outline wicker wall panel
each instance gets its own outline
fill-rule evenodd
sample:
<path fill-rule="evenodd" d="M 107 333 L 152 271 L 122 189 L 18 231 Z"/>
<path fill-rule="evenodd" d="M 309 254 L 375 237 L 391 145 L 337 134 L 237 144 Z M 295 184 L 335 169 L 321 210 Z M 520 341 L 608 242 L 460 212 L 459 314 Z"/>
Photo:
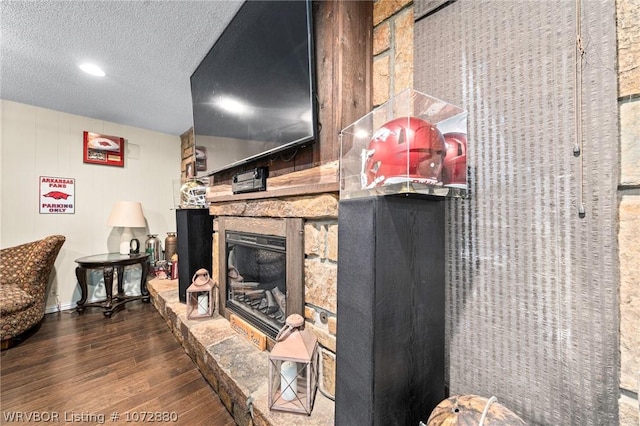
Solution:
<path fill-rule="evenodd" d="M 415 22 L 415 88 L 469 110 L 469 175 L 471 194 L 468 200 L 447 200 L 447 379 L 451 393 L 493 395 L 532 424 L 593 425 L 618 424 L 618 275 L 616 231 L 616 188 L 619 159 L 616 98 L 614 2 L 582 0 L 583 43 L 586 49 L 584 73 L 584 189 L 580 190 L 581 159 L 573 156 L 576 129 L 574 115 L 575 1 L 471 1 L 459 0 Z M 583 193 L 586 217 L 581 220 L 576 212 Z"/>
<path fill-rule="evenodd" d="M 457 0 L 421 0 L 417 1 L 414 1 L 414 9 L 415 19 L 417 20 L 429 13 L 433 13 L 435 11 L 439 8 L 444 7 L 446 4 Z"/>

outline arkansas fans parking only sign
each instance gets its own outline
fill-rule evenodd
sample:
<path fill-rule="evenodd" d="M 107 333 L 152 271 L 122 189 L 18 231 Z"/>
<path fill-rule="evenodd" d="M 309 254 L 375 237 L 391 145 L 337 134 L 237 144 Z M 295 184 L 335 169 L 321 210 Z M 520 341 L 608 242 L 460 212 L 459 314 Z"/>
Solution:
<path fill-rule="evenodd" d="M 52 177 L 40 176 L 39 193 L 39 212 L 42 214 L 75 214 L 75 179 L 71 178 Z"/>

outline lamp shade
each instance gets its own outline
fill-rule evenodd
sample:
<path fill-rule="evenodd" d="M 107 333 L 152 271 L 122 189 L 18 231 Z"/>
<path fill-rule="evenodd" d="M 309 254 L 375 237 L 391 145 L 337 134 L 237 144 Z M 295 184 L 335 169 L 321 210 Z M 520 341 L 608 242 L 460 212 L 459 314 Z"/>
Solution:
<path fill-rule="evenodd" d="M 112 210 L 108 218 L 107 223 L 108 226 L 119 227 L 124 227 L 141 228 L 146 227 L 145 219 L 143 213 L 141 203 L 130 201 L 117 201 Z"/>

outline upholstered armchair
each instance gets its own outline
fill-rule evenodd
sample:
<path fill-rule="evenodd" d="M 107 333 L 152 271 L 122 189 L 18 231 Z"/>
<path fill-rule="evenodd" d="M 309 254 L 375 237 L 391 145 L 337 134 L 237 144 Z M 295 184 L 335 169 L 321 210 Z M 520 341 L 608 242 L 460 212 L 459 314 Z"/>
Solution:
<path fill-rule="evenodd" d="M 47 294 L 48 284 L 55 260 L 65 240 L 65 236 L 53 235 L 40 240 L 0 250 L 0 336 L 3 348 L 10 346 L 11 340 L 39 323 L 44 316 Z"/>

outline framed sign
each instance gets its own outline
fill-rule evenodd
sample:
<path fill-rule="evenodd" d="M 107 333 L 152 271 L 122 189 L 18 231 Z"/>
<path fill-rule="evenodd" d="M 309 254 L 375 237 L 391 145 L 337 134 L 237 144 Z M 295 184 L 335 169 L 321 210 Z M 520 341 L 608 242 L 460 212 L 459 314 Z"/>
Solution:
<path fill-rule="evenodd" d="M 58 177 L 40 176 L 39 189 L 39 212 L 42 214 L 75 214 L 75 179 Z"/>
<path fill-rule="evenodd" d="M 84 131 L 83 158 L 84 163 L 100 164 L 113 166 L 124 167 L 124 138 Z"/>
<path fill-rule="evenodd" d="M 195 163 L 196 171 L 207 171 L 207 148 L 204 146 L 195 146 Z"/>

